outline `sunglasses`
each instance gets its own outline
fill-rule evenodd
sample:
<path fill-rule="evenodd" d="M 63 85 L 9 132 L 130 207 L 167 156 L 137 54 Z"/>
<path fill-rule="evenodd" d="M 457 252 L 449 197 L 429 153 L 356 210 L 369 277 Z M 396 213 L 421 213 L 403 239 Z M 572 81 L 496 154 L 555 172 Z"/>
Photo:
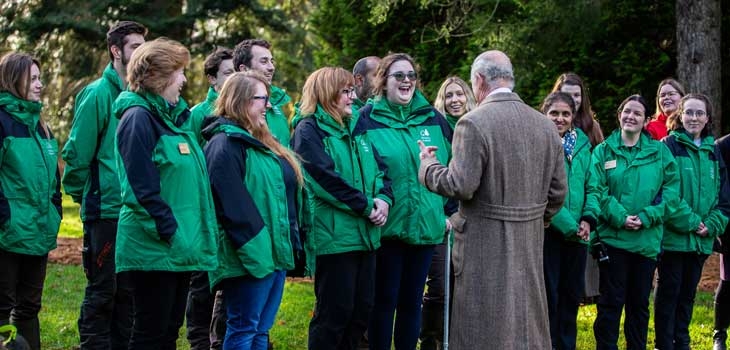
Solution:
<path fill-rule="evenodd" d="M 388 77 L 394 77 L 396 81 L 400 82 L 404 81 L 406 77 L 411 81 L 414 81 L 418 79 L 418 76 L 416 72 L 412 71 L 406 72 L 399 71 L 388 75 Z"/>

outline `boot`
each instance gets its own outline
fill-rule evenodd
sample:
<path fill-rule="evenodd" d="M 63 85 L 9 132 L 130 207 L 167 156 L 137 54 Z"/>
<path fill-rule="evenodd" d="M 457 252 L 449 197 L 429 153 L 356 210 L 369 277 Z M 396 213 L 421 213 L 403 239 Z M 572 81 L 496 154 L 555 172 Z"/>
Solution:
<path fill-rule="evenodd" d="M 713 343 L 713 350 L 726 350 L 727 329 L 730 325 L 730 281 L 726 281 L 722 280 L 719 286 L 715 297 L 714 310 L 714 320 Z"/>
<path fill-rule="evenodd" d="M 33 319 L 20 321 L 14 320 L 13 323 L 16 327 L 18 331 L 18 334 L 22 335 L 25 339 L 30 347 L 31 350 L 39 350 L 41 349 L 39 321 L 37 317 Z"/>
<path fill-rule="evenodd" d="M 444 304 L 429 302 L 425 302 L 422 307 L 422 321 L 420 335 L 420 350 L 439 350 L 442 348 L 444 316 Z"/>

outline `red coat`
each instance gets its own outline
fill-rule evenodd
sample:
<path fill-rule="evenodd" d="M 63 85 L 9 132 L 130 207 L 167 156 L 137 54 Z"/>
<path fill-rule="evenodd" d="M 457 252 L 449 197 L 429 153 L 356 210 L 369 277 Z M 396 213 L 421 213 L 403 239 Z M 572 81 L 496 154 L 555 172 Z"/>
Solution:
<path fill-rule="evenodd" d="M 667 116 L 662 113 L 661 112 L 657 118 L 649 122 L 646 126 L 646 130 L 651 134 L 652 138 L 656 140 L 660 140 L 668 135 L 667 126 L 666 127 Z"/>

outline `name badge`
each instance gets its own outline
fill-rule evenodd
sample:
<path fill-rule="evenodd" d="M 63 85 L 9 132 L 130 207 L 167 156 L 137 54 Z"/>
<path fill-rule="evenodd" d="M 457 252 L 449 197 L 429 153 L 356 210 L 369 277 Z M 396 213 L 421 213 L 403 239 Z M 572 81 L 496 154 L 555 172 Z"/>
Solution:
<path fill-rule="evenodd" d="M 609 160 L 611 161 L 606 161 L 604 164 L 604 169 L 607 169 L 605 170 L 616 168 L 617 164 L 617 161 L 615 160 Z"/>
<path fill-rule="evenodd" d="M 186 143 L 180 143 L 179 142 L 178 147 L 180 154 L 190 154 L 190 152 L 189 145 Z"/>

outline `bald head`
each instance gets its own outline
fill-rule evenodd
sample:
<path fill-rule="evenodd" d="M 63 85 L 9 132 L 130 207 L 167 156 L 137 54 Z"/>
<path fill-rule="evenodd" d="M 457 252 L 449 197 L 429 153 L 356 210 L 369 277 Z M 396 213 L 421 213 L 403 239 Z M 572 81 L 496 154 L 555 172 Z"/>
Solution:
<path fill-rule="evenodd" d="M 514 77 L 512 65 L 508 56 L 503 52 L 496 50 L 491 50 L 482 53 L 477 57 L 472 65 L 471 72 L 472 87 L 479 102 L 490 92 L 498 88 L 505 87 L 511 89 L 514 87 Z"/>
<path fill-rule="evenodd" d="M 380 57 L 374 56 L 367 56 L 358 60 L 353 68 L 353 74 L 355 78 L 355 90 L 359 100 L 364 102 L 369 98 L 372 93 L 372 81 L 375 75 L 375 71 L 381 59 Z"/>

